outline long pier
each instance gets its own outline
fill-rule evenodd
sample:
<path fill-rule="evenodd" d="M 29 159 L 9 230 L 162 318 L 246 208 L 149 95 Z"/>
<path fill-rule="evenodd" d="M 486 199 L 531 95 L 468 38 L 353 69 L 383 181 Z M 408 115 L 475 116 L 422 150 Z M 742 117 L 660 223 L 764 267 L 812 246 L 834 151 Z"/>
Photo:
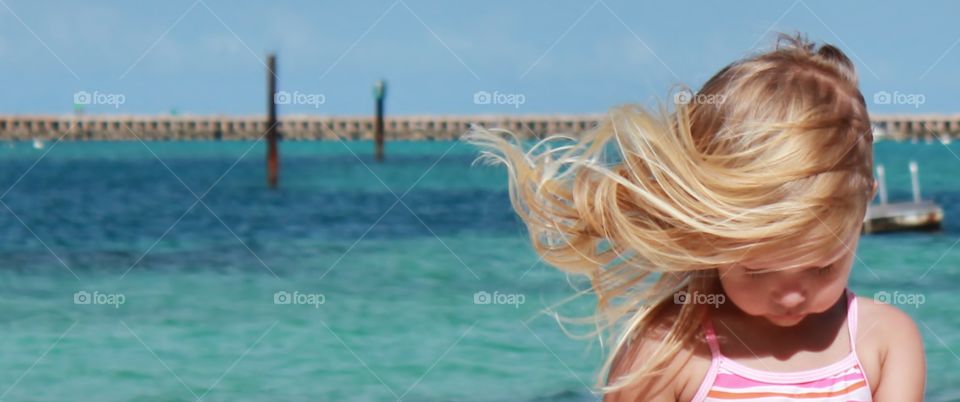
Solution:
<path fill-rule="evenodd" d="M 898 141 L 914 139 L 921 139 L 926 141 L 937 140 L 945 142 L 960 138 L 960 114 L 940 115 L 928 114 L 924 115 L 871 115 L 871 123 L 874 128 L 875 139 L 890 139 Z"/>
<path fill-rule="evenodd" d="M 231 117 L 217 116 L 150 116 L 0 116 L 0 140 L 76 140 L 201 140 L 257 140 L 266 133 L 268 126 L 265 118 L 258 116 Z M 485 116 L 397 116 L 384 118 L 385 139 L 390 140 L 443 140 L 456 139 L 475 123 L 490 127 L 509 128 L 519 136 L 532 138 L 546 134 L 579 132 L 594 126 L 601 115 L 565 116 L 518 116 L 489 115 Z M 369 140 L 374 138 L 375 121 L 374 117 L 289 116 L 278 118 L 277 130 L 285 140 Z"/>
<path fill-rule="evenodd" d="M 0 140 L 15 141 L 42 140 L 46 141 L 60 139 L 74 141 L 101 140 L 133 140 L 156 141 L 179 140 L 255 140 L 264 136 L 268 129 L 267 118 L 260 116 L 124 115 L 0 115 Z M 394 116 L 385 118 L 384 127 L 386 140 L 448 140 L 457 138 L 469 129 L 471 124 L 481 124 L 488 128 L 497 127 L 510 130 L 523 138 L 534 138 L 557 133 L 575 134 L 595 126 L 602 114 L 580 115 L 524 115 Z M 323 116 L 307 115 L 280 117 L 276 127 L 282 138 L 286 140 L 369 140 L 374 139 L 375 121 L 374 116 Z M 911 139 L 944 140 L 960 138 L 960 114 L 952 115 L 880 115 L 872 117 L 876 138 L 899 140 Z"/>

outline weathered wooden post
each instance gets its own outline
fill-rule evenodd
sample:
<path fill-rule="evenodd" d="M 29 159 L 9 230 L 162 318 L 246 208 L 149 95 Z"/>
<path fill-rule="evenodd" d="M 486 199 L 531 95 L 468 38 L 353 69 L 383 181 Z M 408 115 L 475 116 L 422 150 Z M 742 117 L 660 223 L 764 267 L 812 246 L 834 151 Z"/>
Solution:
<path fill-rule="evenodd" d="M 881 164 L 876 167 L 877 174 L 877 178 L 879 190 L 880 202 L 884 205 L 888 203 L 887 193 L 885 179 L 885 171 L 884 166 Z"/>
<path fill-rule="evenodd" d="M 377 162 L 381 162 L 384 157 L 384 130 L 383 109 L 386 86 L 383 80 L 378 80 L 375 85 L 374 89 L 375 105 L 375 130 L 374 134 L 375 146 L 375 158 Z"/>
<path fill-rule="evenodd" d="M 913 199 L 914 203 L 920 203 L 921 201 L 920 189 L 918 175 L 918 164 L 914 161 L 909 161 L 909 168 L 911 176 Z"/>
<path fill-rule="evenodd" d="M 267 183 L 269 188 L 276 188 L 278 185 L 278 179 L 279 159 L 277 145 L 278 138 L 276 127 L 277 123 L 276 108 L 277 101 L 276 99 L 277 89 L 276 58 L 274 54 L 269 54 L 268 59 L 267 80 L 268 84 L 267 93 L 268 98 L 267 103 L 268 114 L 266 139 L 267 137 Z"/>

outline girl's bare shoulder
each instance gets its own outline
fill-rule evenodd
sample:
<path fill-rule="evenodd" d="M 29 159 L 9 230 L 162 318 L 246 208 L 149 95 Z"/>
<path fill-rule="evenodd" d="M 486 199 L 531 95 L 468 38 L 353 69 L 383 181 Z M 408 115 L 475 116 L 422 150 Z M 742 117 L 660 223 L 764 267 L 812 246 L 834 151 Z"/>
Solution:
<path fill-rule="evenodd" d="M 902 340 L 906 336 L 918 332 L 917 326 L 913 319 L 901 308 L 870 297 L 858 296 L 858 311 L 857 338 L 858 346 L 870 346 L 878 349 L 892 345 L 896 341 Z M 902 308 L 914 308 L 914 305 L 906 304 Z"/>
<path fill-rule="evenodd" d="M 604 402 L 643 401 L 659 402 L 685 400 L 691 400 L 710 367 L 711 357 L 709 348 L 703 340 L 702 333 L 698 332 L 694 337 L 695 341 L 690 344 L 683 345 L 677 355 L 666 363 L 658 374 L 615 393 L 605 395 Z M 645 361 L 651 357 L 662 344 L 679 311 L 679 307 L 667 310 L 658 325 L 637 336 L 617 354 L 608 376 L 608 385 L 621 376 L 626 375 L 643 365 Z"/>
<path fill-rule="evenodd" d="M 900 379 L 893 380 L 898 376 L 893 373 L 899 367 L 917 373 L 923 373 L 925 368 L 922 339 L 916 323 L 902 308 L 913 308 L 918 304 L 905 304 L 901 307 L 883 302 L 879 299 L 858 296 L 858 321 L 856 335 L 856 346 L 858 357 L 863 365 L 875 395 L 887 389 L 893 388 L 892 383 L 911 379 L 912 375 L 899 375 Z"/>

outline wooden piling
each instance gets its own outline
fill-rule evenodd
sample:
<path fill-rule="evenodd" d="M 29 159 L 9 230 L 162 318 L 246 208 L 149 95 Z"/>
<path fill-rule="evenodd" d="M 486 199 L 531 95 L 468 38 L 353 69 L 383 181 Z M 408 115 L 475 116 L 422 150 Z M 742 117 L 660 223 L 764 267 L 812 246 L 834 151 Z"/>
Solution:
<path fill-rule="evenodd" d="M 911 176 L 913 199 L 915 203 L 920 203 L 921 201 L 919 182 L 918 175 L 918 164 L 914 161 L 909 161 L 909 168 Z"/>
<path fill-rule="evenodd" d="M 374 87 L 375 107 L 375 130 L 374 134 L 375 148 L 375 160 L 380 163 L 384 158 L 384 124 L 383 113 L 384 99 L 386 90 L 386 86 L 383 80 L 378 80 Z"/>
<path fill-rule="evenodd" d="M 277 143 L 278 137 L 276 128 L 277 122 L 276 110 L 277 111 L 276 101 L 277 87 L 276 58 L 274 54 L 269 54 L 267 62 L 268 66 L 267 71 L 267 94 L 268 98 L 267 103 L 267 131 L 266 135 L 267 143 L 267 184 L 269 188 L 276 188 L 278 185 L 279 160 Z"/>

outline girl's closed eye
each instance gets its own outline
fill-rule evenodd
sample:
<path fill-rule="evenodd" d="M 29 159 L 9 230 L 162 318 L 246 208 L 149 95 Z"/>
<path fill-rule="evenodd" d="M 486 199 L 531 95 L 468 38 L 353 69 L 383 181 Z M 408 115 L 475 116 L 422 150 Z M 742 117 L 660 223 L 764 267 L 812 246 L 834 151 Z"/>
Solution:
<path fill-rule="evenodd" d="M 759 272 L 755 270 L 745 270 L 744 275 L 748 278 L 753 279 L 757 279 L 761 277 L 762 277 L 765 272 Z"/>
<path fill-rule="evenodd" d="M 812 274 L 818 277 L 822 277 L 830 275 L 833 271 L 834 266 L 832 264 L 827 266 L 813 268 L 809 270 Z M 762 277 L 766 272 L 755 270 L 745 270 L 744 274 L 747 278 L 756 279 Z"/>
<path fill-rule="evenodd" d="M 816 268 L 813 270 L 815 275 L 818 276 L 826 276 L 832 273 L 833 265 L 828 265 L 828 266 Z"/>

